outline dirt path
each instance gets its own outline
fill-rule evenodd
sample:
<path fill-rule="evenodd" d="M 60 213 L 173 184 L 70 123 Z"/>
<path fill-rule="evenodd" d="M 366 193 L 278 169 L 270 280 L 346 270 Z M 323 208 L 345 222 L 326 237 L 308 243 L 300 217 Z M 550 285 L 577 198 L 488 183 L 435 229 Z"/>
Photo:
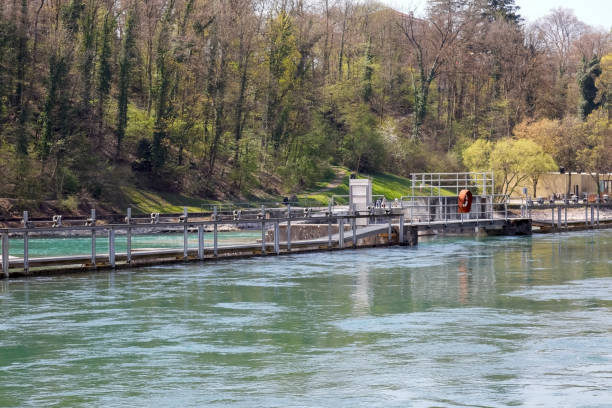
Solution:
<path fill-rule="evenodd" d="M 333 167 L 333 169 L 336 175 L 334 179 L 329 183 L 328 183 L 326 187 L 317 191 L 310 193 L 311 194 L 318 194 L 326 192 L 331 190 L 337 187 L 343 183 L 344 179 L 344 178 L 347 174 L 346 170 L 343 169 L 339 167 Z"/>

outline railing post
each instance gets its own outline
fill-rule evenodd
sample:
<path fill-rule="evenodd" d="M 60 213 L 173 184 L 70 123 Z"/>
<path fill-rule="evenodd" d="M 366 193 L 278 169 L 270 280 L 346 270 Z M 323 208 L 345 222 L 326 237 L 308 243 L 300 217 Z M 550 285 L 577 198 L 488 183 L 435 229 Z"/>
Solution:
<path fill-rule="evenodd" d="M 263 204 L 261 207 L 261 215 L 262 219 L 261 228 L 261 247 L 262 255 L 266 255 L 266 239 L 265 218 L 266 214 L 265 211 L 265 207 Z"/>
<path fill-rule="evenodd" d="M 218 257 L 218 229 L 217 212 L 217 208 L 215 205 L 213 212 L 213 220 L 214 224 L 213 229 L 213 247 L 214 257 Z"/>
<path fill-rule="evenodd" d="M 328 249 L 332 249 L 332 232 L 331 223 L 331 219 L 332 218 L 328 219 Z"/>
<path fill-rule="evenodd" d="M 482 194 L 485 198 L 485 202 L 486 201 L 487 191 L 487 183 L 486 172 L 484 172 L 482 173 L 483 181 L 483 185 Z M 485 210 L 485 219 L 486 217 L 486 208 Z"/>
<path fill-rule="evenodd" d="M 562 228 L 562 223 L 561 210 L 561 206 L 557 207 L 557 220 L 558 230 L 561 230 Z"/>
<path fill-rule="evenodd" d="M 555 214 L 554 207 L 552 207 L 551 210 L 552 215 L 550 216 L 552 217 L 551 220 L 552 224 L 551 222 L 551 227 L 554 229 L 556 225 L 555 222 Z"/>
<path fill-rule="evenodd" d="M 2 268 L 3 274 L 7 279 L 9 276 L 9 265 L 10 267 L 9 258 L 9 236 L 7 232 L 6 232 L 2 234 Z"/>
<path fill-rule="evenodd" d="M 291 220 L 290 222 L 291 216 L 291 206 L 292 205 L 288 204 L 288 210 L 287 229 L 287 252 L 290 252 L 291 250 Z"/>
<path fill-rule="evenodd" d="M 597 217 L 596 221 L 598 228 L 600 224 L 599 204 L 598 202 L 597 204 Z"/>
<path fill-rule="evenodd" d="M 585 204 L 585 225 L 587 228 L 589 224 L 588 219 L 588 204 Z"/>
<path fill-rule="evenodd" d="M 188 214 L 187 207 L 184 207 L 183 216 L 184 227 L 183 246 L 184 251 L 183 256 L 184 254 L 184 260 L 188 260 L 188 247 L 189 249 L 188 242 Z"/>
<path fill-rule="evenodd" d="M 594 205 L 591 205 L 591 225 L 594 229 L 595 227 L 595 210 Z"/>
<path fill-rule="evenodd" d="M 111 227 L 108 234 L 109 244 L 109 253 L 108 255 L 109 259 L 109 263 L 112 268 L 115 268 L 115 233 L 114 228 Z"/>
<path fill-rule="evenodd" d="M 356 233 L 356 212 L 355 207 L 356 209 L 356 204 L 352 204 L 351 208 L 351 212 L 352 216 L 351 221 L 352 242 L 352 246 L 355 248 L 357 246 Z"/>
<path fill-rule="evenodd" d="M 352 245 L 355 249 L 357 245 L 356 232 L 356 219 L 354 215 L 353 216 L 352 220 L 351 218 L 352 237 Z"/>
<path fill-rule="evenodd" d="M 91 262 L 92 266 L 96 267 L 96 228 L 95 230 L 96 222 L 96 213 L 95 208 L 91 210 L 91 224 L 92 228 L 91 233 Z"/>
<path fill-rule="evenodd" d="M 444 203 L 443 207 L 444 215 L 444 221 L 446 225 L 448 221 L 448 198 L 446 197 L 443 199 Z"/>
<path fill-rule="evenodd" d="M 131 226 L 131 208 L 127 208 L 127 214 L 125 222 L 128 225 L 126 233 L 127 233 L 126 240 L 126 253 L 127 263 L 131 265 L 132 259 L 132 248 L 131 241 L 132 235 Z"/>
<path fill-rule="evenodd" d="M 332 205 L 331 200 L 328 207 L 328 249 L 332 249 L 332 230 L 331 225 L 332 209 Z"/>
<path fill-rule="evenodd" d="M 23 266 L 24 272 L 28 273 L 29 269 L 29 240 L 28 231 L 24 232 L 24 240 L 23 245 L 24 243 Z M 23 222 L 25 230 L 29 229 L 29 215 L 28 211 L 24 211 L 23 214 Z"/>
<path fill-rule="evenodd" d="M 280 246 L 279 227 L 279 222 L 277 219 L 274 223 L 274 250 L 277 255 L 281 254 L 280 253 Z"/>
<path fill-rule="evenodd" d="M 198 225 L 198 258 L 201 260 L 205 259 L 204 258 L 204 226 L 202 225 Z"/>
<path fill-rule="evenodd" d="M 344 248 L 344 219 L 340 216 L 338 217 L 339 237 L 339 248 L 342 249 Z"/>
<path fill-rule="evenodd" d="M 532 218 L 531 215 L 531 207 L 528 203 L 527 206 L 527 210 L 528 218 L 532 219 L 530 218 Z"/>

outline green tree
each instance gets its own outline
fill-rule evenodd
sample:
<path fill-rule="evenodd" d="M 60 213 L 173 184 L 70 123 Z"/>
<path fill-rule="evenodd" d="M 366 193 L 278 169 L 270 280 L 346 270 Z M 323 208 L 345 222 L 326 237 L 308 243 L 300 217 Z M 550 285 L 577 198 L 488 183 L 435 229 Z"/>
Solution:
<path fill-rule="evenodd" d="M 98 60 L 97 83 L 98 111 L 98 118 L 99 122 L 98 130 L 98 134 L 101 135 L 104 119 L 104 106 L 107 98 L 110 92 L 112 76 L 111 57 L 112 59 L 112 35 L 114 28 L 114 19 L 110 10 L 105 14 L 100 39 L 100 54 Z"/>
<path fill-rule="evenodd" d="M 385 155 L 383 142 L 377 127 L 376 117 L 371 113 L 366 105 L 361 104 L 356 106 L 351 106 L 345 116 L 348 129 L 346 136 L 344 138 L 343 148 L 345 159 L 345 163 L 353 170 L 357 172 L 364 172 L 380 171 Z"/>
<path fill-rule="evenodd" d="M 131 69 L 132 61 L 134 57 L 136 28 L 136 9 L 133 7 L 128 10 L 123 35 L 123 40 L 119 65 L 118 94 L 118 101 L 116 125 L 116 158 L 119 159 L 121 152 L 121 145 L 124 138 L 128 120 L 128 104 Z"/>
<path fill-rule="evenodd" d="M 543 151 L 541 147 L 531 140 L 525 139 L 518 139 L 506 138 L 493 143 L 488 142 L 481 139 L 476 141 L 464 151 L 463 158 L 465 165 L 472 171 L 478 172 L 492 169 L 495 175 L 496 183 L 499 193 L 510 196 L 518 186 L 525 180 L 530 180 L 535 194 L 539 178 L 543 173 L 554 170 L 557 166 L 551 156 Z"/>
<path fill-rule="evenodd" d="M 478 139 L 463 151 L 463 163 L 470 171 L 479 172 L 487 171 L 491 169 L 490 158 L 493 147 L 492 143 L 484 139 Z"/>
<path fill-rule="evenodd" d="M 596 56 L 587 63 L 584 58 L 577 76 L 581 99 L 580 102 L 580 111 L 583 121 L 594 110 L 598 108 L 599 104 L 595 101 L 597 96 L 597 89 L 595 85 L 595 80 L 602 73 L 599 63 L 599 58 Z"/>
<path fill-rule="evenodd" d="M 171 0 L 169 3 L 162 19 L 162 23 L 158 38 L 156 65 L 157 69 L 156 102 L 156 108 L 155 125 L 151 150 L 151 160 L 153 169 L 156 173 L 160 171 L 166 162 L 168 151 L 168 136 L 167 132 L 168 124 L 171 114 L 171 107 L 169 104 L 171 85 L 171 81 L 173 77 L 173 65 L 171 49 L 171 26 L 174 10 L 174 0 Z"/>
<path fill-rule="evenodd" d="M 371 38 L 368 38 L 368 41 L 365 54 L 364 61 L 363 88 L 362 93 L 364 102 L 369 103 L 373 93 L 373 85 L 372 81 L 374 72 L 373 61 L 373 56 L 371 48 L 372 46 L 372 42 Z"/>
<path fill-rule="evenodd" d="M 537 185 L 541 176 L 546 173 L 557 170 L 558 168 L 551 155 L 545 153 L 541 147 L 534 143 L 529 143 L 524 147 L 530 150 L 525 152 L 522 167 L 523 167 L 522 171 L 527 175 L 530 182 L 531 180 L 533 196 L 537 198 Z"/>
<path fill-rule="evenodd" d="M 501 19 L 518 25 L 523 20 L 519 13 L 520 7 L 516 5 L 515 0 L 480 0 L 483 4 L 481 5 L 482 13 L 489 21 L 493 21 Z"/>
<path fill-rule="evenodd" d="M 577 158 L 583 170 L 589 173 L 597 185 L 598 193 L 600 193 L 600 174 L 605 173 L 612 172 L 612 124 L 607 117 L 607 112 L 600 109 L 591 113 L 583 125 L 583 129 L 585 141 L 584 147 L 577 152 Z"/>
<path fill-rule="evenodd" d="M 281 11 L 277 17 L 270 22 L 269 35 L 268 69 L 269 69 L 268 100 L 266 116 L 266 127 L 275 152 L 277 152 L 287 135 L 292 107 L 290 103 L 290 93 L 293 89 L 298 62 L 301 56 L 298 48 L 291 16 L 285 11 Z"/>
<path fill-rule="evenodd" d="M 86 8 L 86 12 L 81 17 L 81 24 L 82 28 L 80 49 L 79 50 L 80 64 L 79 68 L 82 82 L 81 107 L 85 116 L 90 116 L 91 92 L 95 64 L 96 48 L 96 28 L 97 8 L 91 0 Z"/>
<path fill-rule="evenodd" d="M 596 80 L 595 85 L 598 91 L 596 102 L 605 108 L 608 113 L 608 119 L 612 121 L 612 54 L 607 54 L 602 57 L 600 61 L 601 75 Z"/>
<path fill-rule="evenodd" d="M 66 125 L 66 108 L 67 101 L 63 92 L 63 87 L 65 84 L 68 68 L 66 57 L 58 53 L 53 53 L 49 60 L 49 71 L 47 83 L 47 93 L 41 118 L 42 124 L 42 134 L 38 148 L 39 155 L 43 162 L 47 160 L 56 142 L 56 134 L 59 138 L 63 138 Z"/>

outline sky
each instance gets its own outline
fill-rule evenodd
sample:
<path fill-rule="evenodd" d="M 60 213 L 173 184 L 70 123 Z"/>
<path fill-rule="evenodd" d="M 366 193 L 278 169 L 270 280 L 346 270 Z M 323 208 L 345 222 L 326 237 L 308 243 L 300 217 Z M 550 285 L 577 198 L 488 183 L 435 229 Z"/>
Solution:
<path fill-rule="evenodd" d="M 520 13 L 529 23 L 549 13 L 550 10 L 557 7 L 572 9 L 577 17 L 582 21 L 592 26 L 608 29 L 612 28 L 612 0 L 516 0 L 515 2 L 520 8 Z M 383 0 L 383 2 L 401 10 L 423 9 L 427 0 Z"/>

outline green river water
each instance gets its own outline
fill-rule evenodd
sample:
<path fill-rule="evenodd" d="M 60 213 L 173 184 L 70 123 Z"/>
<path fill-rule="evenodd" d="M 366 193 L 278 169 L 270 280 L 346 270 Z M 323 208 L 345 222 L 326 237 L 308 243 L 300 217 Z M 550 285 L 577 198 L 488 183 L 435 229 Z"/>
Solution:
<path fill-rule="evenodd" d="M 0 407 L 228 407 L 376 407 L 481 406 L 612 407 L 612 230 L 527 237 L 479 238 L 439 238 L 421 242 L 417 248 L 398 247 L 341 251 L 141 268 L 126 270 L 0 281 Z"/>
<path fill-rule="evenodd" d="M 68 255 L 85 255 L 91 253 L 91 237 L 31 237 L 28 245 L 30 257 L 38 257 Z M 184 241 L 183 232 L 179 233 L 166 233 L 133 235 L 131 243 L 133 250 L 150 248 L 183 249 Z M 218 245 L 245 244 L 254 243 L 261 239 L 261 230 L 247 230 L 243 231 L 218 232 Z M 9 239 L 9 256 L 22 257 L 24 250 L 23 237 Z M 96 254 L 108 254 L 108 236 L 99 234 L 96 238 Z M 127 239 L 125 234 L 115 236 L 116 252 L 127 252 Z M 197 233 L 188 233 L 188 247 L 197 250 L 198 244 Z M 204 236 L 204 244 L 206 249 L 213 248 L 213 232 L 206 232 Z"/>

